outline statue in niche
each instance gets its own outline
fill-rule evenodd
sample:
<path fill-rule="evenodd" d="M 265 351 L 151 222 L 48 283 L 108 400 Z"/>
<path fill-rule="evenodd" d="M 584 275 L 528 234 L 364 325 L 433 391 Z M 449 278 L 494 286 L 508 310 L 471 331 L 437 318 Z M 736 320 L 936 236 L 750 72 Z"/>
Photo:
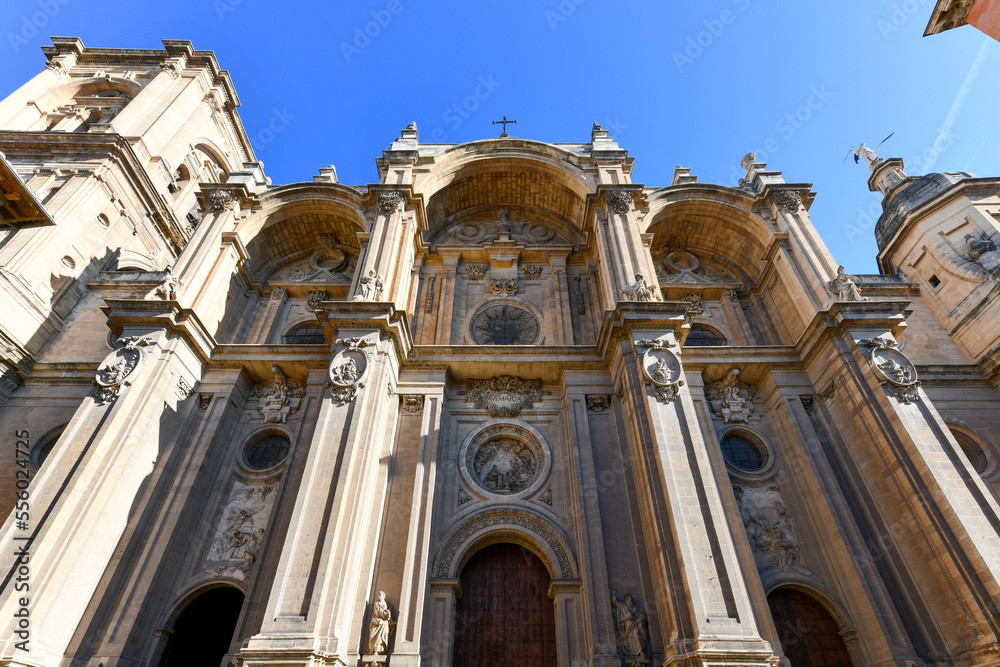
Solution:
<path fill-rule="evenodd" d="M 645 615 L 638 607 L 629 593 L 625 593 L 624 598 L 619 600 L 615 589 L 612 596 L 612 603 L 617 633 L 623 655 L 625 667 L 637 667 L 647 664 L 645 653 L 645 648 L 648 637 L 648 622 Z"/>
<path fill-rule="evenodd" d="M 369 635 L 367 653 L 371 655 L 386 655 L 391 631 L 395 623 L 392 617 L 392 611 L 385 599 L 385 593 L 381 590 L 378 595 L 378 599 L 373 605 L 372 617 L 369 626 Z"/>
<path fill-rule="evenodd" d="M 838 301 L 868 301 L 868 298 L 862 296 L 856 284 L 857 278 L 858 277 L 846 274 L 843 265 L 838 266 L 838 272 L 836 278 L 828 282 L 828 287 L 834 292 L 838 294 Z"/>
<path fill-rule="evenodd" d="M 628 297 L 631 301 L 640 302 L 650 302 L 654 300 L 653 293 L 653 288 L 648 287 L 642 274 L 636 272 L 635 277 L 635 282 L 622 290 L 624 296 Z"/>

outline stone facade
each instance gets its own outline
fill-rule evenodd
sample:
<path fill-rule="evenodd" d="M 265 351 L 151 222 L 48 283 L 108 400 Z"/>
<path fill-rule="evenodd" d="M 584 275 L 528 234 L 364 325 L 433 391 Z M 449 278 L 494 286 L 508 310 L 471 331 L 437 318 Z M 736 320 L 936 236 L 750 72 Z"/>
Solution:
<path fill-rule="evenodd" d="M 589 143 L 556 145 L 506 136 L 459 145 L 422 144 L 412 124 L 381 154 L 378 183 L 347 187 L 326 167 L 312 182 L 272 186 L 246 140 L 232 83 L 211 54 L 171 40 L 160 50 L 88 50 L 76 39 L 55 39 L 46 69 L 0 104 L 0 147 L 13 178 L 0 181 L 22 220 L 0 242 L 0 420 L 10 462 L 0 474 L 3 507 L 0 665 L 159 665 L 190 606 L 223 588 L 243 595 L 222 665 L 451 665 L 463 568 L 479 549 L 500 542 L 521 545 L 548 569 L 559 665 L 773 665 L 810 643 L 810 627 L 782 628 L 768 602 L 775 591 L 793 589 L 821 602 L 854 665 L 995 664 L 1000 646 L 1000 306 L 1000 180 L 959 173 L 908 177 L 897 159 L 875 162 L 870 185 L 886 197 L 878 228 L 880 275 L 853 275 L 835 262 L 810 220 L 811 185 L 787 182 L 748 154 L 740 188 L 700 183 L 683 168 L 666 188 L 633 183 L 630 156 L 596 123 Z M 29 597 L 28 653 L 18 615 Z M 14 589 L 26 564 L 31 590 Z M 14 506 L 25 494 L 31 506 L 27 519 Z M 25 543 L 28 564 L 10 558 Z"/>

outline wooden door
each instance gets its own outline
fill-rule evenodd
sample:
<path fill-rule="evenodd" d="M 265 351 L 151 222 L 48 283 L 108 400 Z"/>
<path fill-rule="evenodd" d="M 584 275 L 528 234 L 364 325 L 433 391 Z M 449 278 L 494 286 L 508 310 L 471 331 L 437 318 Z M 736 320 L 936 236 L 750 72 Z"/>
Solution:
<path fill-rule="evenodd" d="M 497 544 L 486 547 L 475 554 L 465 566 L 461 575 L 462 594 L 457 603 L 453 667 L 553 667 L 557 664 L 554 607 L 548 596 L 550 577 L 543 563 L 528 549 L 514 544 Z"/>
<path fill-rule="evenodd" d="M 819 601 L 804 593 L 793 589 L 779 588 L 771 593 L 767 599 L 783 650 L 792 667 L 852 667 L 851 659 L 842 638 L 839 633 L 837 624 Z"/>

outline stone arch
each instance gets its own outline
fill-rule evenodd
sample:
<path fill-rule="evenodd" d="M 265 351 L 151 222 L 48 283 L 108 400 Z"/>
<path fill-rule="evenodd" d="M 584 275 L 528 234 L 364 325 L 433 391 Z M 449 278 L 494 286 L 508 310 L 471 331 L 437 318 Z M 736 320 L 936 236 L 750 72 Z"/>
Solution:
<path fill-rule="evenodd" d="M 842 667 L 845 657 L 849 667 L 853 664 L 864 664 L 865 661 L 858 644 L 858 631 L 850 624 L 846 612 L 833 600 L 832 596 L 815 585 L 798 581 L 785 581 L 765 589 L 768 609 L 784 653 L 787 659 L 796 659 L 792 665 L 824 656 L 820 664 L 835 664 Z M 794 621 L 782 631 L 772 606 L 772 595 L 785 592 L 791 592 L 805 597 L 818 604 L 835 626 L 836 633 L 825 633 L 813 626 L 806 619 L 804 628 L 801 621 Z M 831 661 L 830 650 L 835 652 L 844 651 L 845 655 Z M 814 646 L 814 641 L 818 640 L 825 634 L 827 638 L 826 642 L 821 641 L 819 646 Z M 796 618 L 801 618 L 800 614 L 806 610 L 798 606 Z M 801 653 L 805 647 L 805 656 Z M 804 630 L 811 634 L 803 634 Z M 835 648 L 837 643 L 841 648 Z"/>
<path fill-rule="evenodd" d="M 261 198 L 262 209 L 250 218 L 241 232 L 249 254 L 248 271 L 255 281 L 264 281 L 271 275 L 296 263 L 307 263 L 310 256 L 334 237 L 350 261 L 344 266 L 350 266 L 358 261 L 362 249 L 356 233 L 366 231 L 367 220 L 364 214 L 364 202 L 357 191 L 337 184 L 296 184 L 267 191 Z"/>
<path fill-rule="evenodd" d="M 241 583 L 234 580 L 214 578 L 208 581 L 198 581 L 190 584 L 181 590 L 166 612 L 161 627 L 172 628 L 183 611 L 197 598 L 213 589 L 227 587 L 236 589 L 245 595 L 249 592 Z"/>
<path fill-rule="evenodd" d="M 153 644 L 146 664 L 168 667 L 191 664 L 191 657 L 202 654 L 207 649 L 211 654 L 203 664 L 215 663 L 210 658 L 220 659 L 231 646 L 246 604 L 247 589 L 235 582 L 214 580 L 209 582 L 191 586 L 172 604 L 166 615 L 164 623 L 157 628 L 156 640 Z M 205 626 L 206 602 L 222 603 L 222 614 L 216 618 L 217 624 Z M 232 630 L 228 628 L 230 618 Z"/>
<path fill-rule="evenodd" d="M 775 235 L 764 221 L 752 212 L 753 200 L 747 193 L 723 186 L 700 185 L 679 190 L 666 188 L 652 192 L 649 197 L 649 212 L 646 216 L 646 232 L 654 235 L 651 250 L 654 255 L 666 249 L 682 249 L 702 258 L 707 258 L 727 268 L 743 282 L 754 282 L 759 278 L 764 261 L 764 255 Z"/>
<path fill-rule="evenodd" d="M 504 208 L 510 210 L 512 223 L 527 221 L 551 227 L 559 241 L 549 239 L 542 242 L 578 243 L 585 240 L 581 231 L 588 197 L 594 193 L 594 187 L 585 174 L 579 157 L 553 145 L 527 141 L 505 142 L 481 141 L 458 145 L 437 158 L 438 169 L 433 177 L 417 184 L 414 192 L 425 197 L 428 229 L 426 236 L 428 242 L 434 244 L 451 236 L 456 228 L 464 224 L 495 220 L 497 210 Z"/>
<path fill-rule="evenodd" d="M 228 162 L 223 151 L 210 140 L 206 138 L 200 138 L 195 143 L 192 151 L 196 157 L 198 164 L 194 165 L 196 175 L 201 174 L 200 170 L 204 162 L 197 153 L 201 153 L 208 157 L 213 164 L 221 173 L 215 182 L 225 182 L 229 174 L 232 170 L 232 166 Z M 209 179 L 199 178 L 202 182 Z"/>
<path fill-rule="evenodd" d="M 826 610 L 837 624 L 842 633 L 856 632 L 856 628 L 852 625 L 845 609 L 836 601 L 833 594 L 812 581 L 806 581 L 798 579 L 792 579 L 785 577 L 765 587 L 765 597 L 780 589 L 788 589 L 795 590 L 808 595 L 818 601 Z"/>
<path fill-rule="evenodd" d="M 494 507 L 474 513 L 452 529 L 443 541 L 435 559 L 433 572 L 435 577 L 453 579 L 457 578 L 464 564 L 479 550 L 486 546 L 502 542 L 518 544 L 527 548 L 537 555 L 546 566 L 552 579 L 579 579 L 579 569 L 566 539 L 545 519 L 523 508 L 507 507 Z"/>

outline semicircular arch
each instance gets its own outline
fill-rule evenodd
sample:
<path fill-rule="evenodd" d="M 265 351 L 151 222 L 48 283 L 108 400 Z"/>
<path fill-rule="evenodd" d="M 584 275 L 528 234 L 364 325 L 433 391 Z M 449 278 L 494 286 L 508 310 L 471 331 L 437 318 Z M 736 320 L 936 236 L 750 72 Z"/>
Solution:
<path fill-rule="evenodd" d="M 518 544 L 527 548 L 537 555 L 545 565 L 553 579 L 579 579 L 579 569 L 566 539 L 542 517 L 519 507 L 494 507 L 473 513 L 449 532 L 438 551 L 434 564 L 434 577 L 457 579 L 463 567 L 476 552 L 489 545 L 503 542 Z"/>
<path fill-rule="evenodd" d="M 764 262 L 764 255 L 774 238 L 775 232 L 752 209 L 752 199 L 744 192 L 729 187 L 707 186 L 669 191 L 653 191 L 649 197 L 649 212 L 646 216 L 646 232 L 654 235 L 650 251 L 655 255 L 674 249 L 681 249 L 700 257 L 708 258 L 731 270 L 744 281 L 753 282 L 758 279 Z"/>

